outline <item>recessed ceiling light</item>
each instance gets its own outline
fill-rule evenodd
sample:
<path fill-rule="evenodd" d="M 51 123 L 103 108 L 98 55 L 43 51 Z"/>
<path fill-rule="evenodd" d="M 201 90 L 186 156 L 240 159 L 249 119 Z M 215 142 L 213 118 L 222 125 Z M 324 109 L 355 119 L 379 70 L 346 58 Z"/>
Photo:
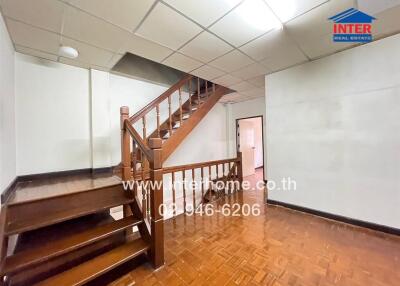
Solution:
<path fill-rule="evenodd" d="M 235 12 L 239 14 L 242 18 L 245 21 L 254 28 L 264 31 L 268 31 L 277 28 L 282 28 L 282 24 L 278 18 L 275 15 L 269 8 L 264 1 L 260 0 L 247 0 L 236 8 Z"/>
<path fill-rule="evenodd" d="M 79 54 L 77 50 L 74 48 L 66 46 L 61 46 L 59 49 L 59 56 L 65 57 L 66 58 L 73 59 L 77 58 Z"/>

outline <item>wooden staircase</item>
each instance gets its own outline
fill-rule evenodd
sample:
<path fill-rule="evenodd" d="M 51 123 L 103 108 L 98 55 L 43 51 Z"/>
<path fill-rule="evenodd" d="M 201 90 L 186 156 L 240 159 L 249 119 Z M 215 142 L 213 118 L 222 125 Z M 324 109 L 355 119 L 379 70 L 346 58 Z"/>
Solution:
<path fill-rule="evenodd" d="M 129 117 L 129 109 L 121 106 L 121 155 L 122 161 L 116 172 L 119 177 L 115 179 L 115 183 L 100 187 L 89 187 L 83 190 L 30 199 L 20 202 L 7 203 L 1 207 L 0 222 L 0 263 L 1 285 L 83 285 L 120 266 L 126 262 L 146 258 L 156 269 L 164 264 L 164 242 L 163 215 L 158 210 L 163 203 L 163 185 L 156 185 L 140 192 L 136 188 L 124 189 L 123 181 L 139 181 L 162 182 L 164 174 L 198 168 L 210 168 L 214 164 L 228 166 L 229 174 L 221 174 L 228 179 L 240 178 L 240 157 L 197 165 L 179 166 L 174 169 L 162 168 L 163 163 L 184 139 L 206 115 L 224 94 L 229 93 L 229 89 L 204 80 L 187 75 L 133 116 Z M 110 208 L 123 206 L 123 218 L 115 221 L 110 215 Z M 148 124 L 152 115 L 155 123 L 152 129 Z M 17 243 L 13 251 L 10 246 L 15 239 Z M 141 123 L 141 134 L 134 128 Z M 166 106 L 167 112 L 162 112 L 162 105 Z M 133 228 L 137 228 L 139 232 L 133 232 Z"/>

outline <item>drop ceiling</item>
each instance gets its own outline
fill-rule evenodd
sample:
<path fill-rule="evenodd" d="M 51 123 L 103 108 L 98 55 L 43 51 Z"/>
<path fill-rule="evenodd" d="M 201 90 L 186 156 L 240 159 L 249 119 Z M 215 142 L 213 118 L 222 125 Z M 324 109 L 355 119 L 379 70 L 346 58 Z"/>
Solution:
<path fill-rule="evenodd" d="M 353 7 L 360 9 L 375 16 L 378 20 L 374 27 L 374 37 L 377 39 L 400 32 L 400 0 L 208 0 L 65 0 L 0 0 L 0 8 L 15 47 L 16 51 L 47 59 L 81 67 L 109 70 L 128 52 L 204 78 L 238 91 L 224 97 L 222 102 L 236 102 L 264 96 L 265 75 L 338 52 L 355 46 L 350 43 L 332 43 L 331 38 L 331 24 L 326 18 Z M 80 54 L 76 61 L 57 56 L 59 45 L 68 45 L 76 48 Z M 283 24 L 283 28 L 273 28 L 277 21 Z M 250 17 L 244 17 L 250 12 Z"/>

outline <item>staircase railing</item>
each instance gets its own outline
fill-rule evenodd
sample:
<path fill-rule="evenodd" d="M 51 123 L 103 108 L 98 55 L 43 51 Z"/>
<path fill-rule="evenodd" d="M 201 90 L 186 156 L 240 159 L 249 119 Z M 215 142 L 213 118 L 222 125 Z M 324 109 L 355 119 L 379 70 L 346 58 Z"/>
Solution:
<path fill-rule="evenodd" d="M 210 197 L 213 192 L 217 194 L 218 198 L 226 194 L 230 194 L 241 189 L 243 180 L 242 163 L 242 155 L 239 151 L 236 158 L 204 162 L 163 168 L 164 179 L 169 178 L 171 184 L 169 184 L 172 197 L 171 204 L 165 204 L 166 208 L 169 208 L 168 215 L 174 217 L 179 214 L 196 210 L 200 204 L 211 201 Z M 175 184 L 178 179 L 183 184 Z M 164 186 L 167 184 L 164 181 Z"/>
<path fill-rule="evenodd" d="M 129 119 L 129 107 L 120 107 L 121 129 L 122 181 L 136 183 L 136 168 L 132 168 L 131 151 L 131 145 L 133 150 L 132 154 L 136 154 L 136 150 L 139 149 L 142 155 L 149 163 L 148 179 L 153 184 L 149 184 L 146 188 L 132 185 L 134 187 L 126 190 L 132 192 L 140 209 L 141 215 L 146 223 L 148 234 L 140 233 L 150 240 L 150 253 L 151 261 L 156 269 L 164 264 L 164 239 L 163 216 L 159 209 L 162 208 L 163 200 L 163 190 L 162 181 L 163 177 L 162 162 L 162 142 L 160 138 L 150 138 L 147 145 L 144 141 L 133 127 Z M 124 216 L 130 215 L 130 211 L 135 209 L 135 205 L 130 209 L 124 208 Z M 146 181 L 143 176 L 141 181 Z M 142 193 L 138 194 L 139 189 Z"/>

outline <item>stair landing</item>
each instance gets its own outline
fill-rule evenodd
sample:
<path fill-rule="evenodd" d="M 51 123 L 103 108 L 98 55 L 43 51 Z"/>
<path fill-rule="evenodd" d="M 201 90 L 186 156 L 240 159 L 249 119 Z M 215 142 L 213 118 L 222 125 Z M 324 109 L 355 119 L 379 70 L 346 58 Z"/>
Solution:
<path fill-rule="evenodd" d="M 59 176 L 51 178 L 35 179 L 31 181 L 18 182 L 15 191 L 10 197 L 7 202 L 8 205 L 23 203 L 25 202 L 39 200 L 54 197 L 80 192 L 91 189 L 117 185 L 121 183 L 121 179 L 110 173 L 105 174 L 89 174 L 67 175 Z"/>

